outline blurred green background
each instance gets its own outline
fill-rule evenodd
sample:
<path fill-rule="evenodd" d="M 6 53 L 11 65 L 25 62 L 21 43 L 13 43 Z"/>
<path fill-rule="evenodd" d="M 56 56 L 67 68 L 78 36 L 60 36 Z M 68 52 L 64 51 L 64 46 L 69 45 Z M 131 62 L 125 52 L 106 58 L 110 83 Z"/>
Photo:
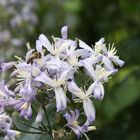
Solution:
<path fill-rule="evenodd" d="M 42 32 L 50 38 L 51 35 L 60 36 L 60 30 L 63 25 L 69 25 L 69 37 L 73 39 L 78 37 L 89 44 L 94 44 L 94 42 L 99 40 L 101 37 L 105 37 L 107 43 L 114 43 L 117 48 L 119 57 L 125 61 L 125 66 L 121 68 L 118 74 L 113 77 L 105 87 L 105 97 L 103 101 L 94 101 L 97 117 L 95 123 L 97 130 L 88 134 L 91 140 L 140 140 L 140 67 L 140 0 L 68 0 L 25 0 L 23 3 L 19 0 L 5 0 L 5 2 L 1 0 L 0 3 L 0 57 L 1 61 L 14 59 L 13 56 L 16 55 L 25 56 L 26 51 L 26 47 L 25 43 L 29 41 L 34 48 L 35 41 Z"/>

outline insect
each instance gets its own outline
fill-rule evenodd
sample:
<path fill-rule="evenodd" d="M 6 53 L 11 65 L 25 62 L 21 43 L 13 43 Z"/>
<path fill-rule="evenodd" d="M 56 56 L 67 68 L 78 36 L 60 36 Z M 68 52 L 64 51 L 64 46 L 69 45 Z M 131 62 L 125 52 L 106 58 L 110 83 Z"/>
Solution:
<path fill-rule="evenodd" d="M 41 57 L 41 53 L 37 52 L 38 51 L 33 51 L 30 57 L 28 58 L 27 63 L 27 64 L 31 63 L 32 64 L 34 59 L 42 58 Z"/>

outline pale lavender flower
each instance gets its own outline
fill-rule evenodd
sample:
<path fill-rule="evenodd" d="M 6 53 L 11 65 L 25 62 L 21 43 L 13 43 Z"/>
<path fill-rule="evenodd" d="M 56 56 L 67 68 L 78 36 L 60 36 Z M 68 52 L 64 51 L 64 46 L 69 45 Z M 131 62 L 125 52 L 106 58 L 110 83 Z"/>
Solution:
<path fill-rule="evenodd" d="M 34 79 L 37 81 L 39 81 L 44 83 L 48 85 L 53 89 L 55 93 L 56 101 L 57 111 L 64 110 L 66 107 L 66 94 L 64 90 L 65 89 L 61 87 L 64 86 L 66 84 L 66 80 L 69 78 L 69 74 L 71 71 L 71 69 L 66 69 L 66 70 L 60 73 L 56 73 L 58 74 L 54 75 L 54 78 L 50 78 L 45 72 L 42 73 Z"/>
<path fill-rule="evenodd" d="M 19 131 L 13 130 L 11 129 L 12 125 L 12 119 L 2 110 L 1 109 L 0 116 L 0 129 L 4 135 L 5 135 L 4 140 L 15 140 L 15 136 L 19 135 L 21 133 Z"/>
<path fill-rule="evenodd" d="M 28 85 L 25 85 L 23 88 L 22 86 L 18 95 L 19 97 L 14 99 L 11 103 L 11 104 L 14 108 L 16 110 L 20 112 L 20 116 L 25 118 L 30 119 L 32 115 L 32 110 L 31 105 L 32 103 L 35 99 L 36 91 L 32 89 L 31 84 L 32 83 L 28 83 Z"/>
<path fill-rule="evenodd" d="M 64 116 L 67 121 L 67 127 L 71 128 L 73 131 L 78 137 L 79 139 L 80 135 L 81 137 L 83 133 L 84 133 L 81 126 L 78 125 L 78 121 L 77 121 L 79 117 L 79 110 L 75 109 L 77 110 L 73 111 L 71 109 L 70 114 L 66 113 Z"/>
<path fill-rule="evenodd" d="M 87 70 L 88 74 L 94 81 L 98 81 L 105 82 L 110 78 L 108 77 L 117 72 L 117 70 L 115 69 L 109 71 L 105 69 L 107 68 L 105 68 L 99 65 L 96 65 L 95 68 L 92 66 L 93 65 L 87 62 L 84 62 L 83 65 L 86 70 Z"/>
<path fill-rule="evenodd" d="M 32 81 L 31 64 L 27 64 L 26 62 L 19 61 L 19 62 L 16 66 L 15 64 L 16 69 L 12 72 L 11 76 L 16 76 L 17 84 L 17 88 L 16 86 L 15 92 L 19 91 L 22 86 L 24 86 L 24 84 L 25 84 Z"/>
<path fill-rule="evenodd" d="M 4 107 L 9 105 L 9 101 L 14 97 L 15 97 L 15 95 L 13 91 L 9 90 L 7 85 L 6 85 L 4 81 L 0 81 L 0 108 L 4 108 Z"/>
<path fill-rule="evenodd" d="M 96 42 L 94 47 L 95 53 L 95 55 L 101 54 L 107 51 L 106 45 L 105 42 L 104 44 L 105 40 L 106 39 L 102 38 L 97 42 Z"/>
<path fill-rule="evenodd" d="M 117 50 L 116 50 L 114 46 L 113 48 L 113 44 L 111 48 L 109 45 L 109 49 L 105 52 L 104 53 L 102 61 L 105 65 L 108 70 L 113 70 L 114 68 L 113 63 L 114 63 L 120 66 L 121 68 L 124 64 L 124 60 L 123 62 L 121 59 L 120 60 L 118 56 L 116 56 Z"/>
<path fill-rule="evenodd" d="M 90 98 L 94 87 L 94 83 L 90 85 L 88 89 L 86 91 L 82 89 L 79 88 L 74 81 L 70 81 L 69 83 L 68 81 L 68 90 L 77 97 L 75 100 L 77 102 L 83 102 L 83 107 L 85 114 L 86 115 L 88 120 L 90 124 L 95 120 L 95 109 L 93 104 Z"/>
<path fill-rule="evenodd" d="M 0 72 L 3 72 L 9 69 L 13 68 L 16 63 L 13 61 L 11 62 L 0 62 Z"/>
<path fill-rule="evenodd" d="M 64 116 L 67 121 L 67 122 L 66 126 L 73 130 L 73 131 L 77 136 L 78 138 L 82 136 L 83 134 L 88 140 L 88 135 L 87 137 L 86 132 L 96 130 L 96 127 L 94 126 L 90 126 L 90 124 L 87 120 L 84 124 L 85 125 L 80 126 L 79 124 L 80 124 L 78 121 L 79 117 L 80 113 L 79 115 L 79 110 L 77 109 L 75 109 L 75 111 L 70 110 L 70 115 L 69 113 L 65 113 Z"/>
<path fill-rule="evenodd" d="M 78 42 L 79 40 L 79 47 L 80 47 L 88 51 L 90 51 L 88 52 L 92 54 L 95 53 L 93 49 L 88 45 L 86 43 L 79 39 Z"/>
<path fill-rule="evenodd" d="M 62 53 L 63 55 L 63 52 L 65 52 L 67 48 L 68 47 L 72 45 L 74 44 L 72 43 L 76 42 L 71 40 L 66 39 L 68 40 L 64 39 L 66 38 L 67 37 L 66 33 L 67 35 L 66 31 L 67 33 L 66 29 L 67 31 L 67 27 L 63 27 L 61 31 L 62 33 L 62 37 L 63 37 L 65 38 L 63 39 L 63 38 L 62 39 L 60 38 L 53 37 L 53 43 L 50 43 L 50 42 L 47 37 L 43 34 L 42 33 L 39 37 L 39 41 L 40 40 L 42 44 L 50 53 L 51 54 L 57 58 L 58 60 L 60 57 Z M 65 35 L 65 37 L 64 37 L 64 33 Z"/>
<path fill-rule="evenodd" d="M 106 68 L 99 66 L 101 65 L 96 65 L 95 68 L 90 63 L 86 61 L 83 61 L 82 63 L 84 67 L 87 71 L 87 74 L 93 79 L 94 83 L 93 93 L 93 97 L 96 99 L 103 99 L 104 95 L 104 91 L 103 82 L 107 82 L 111 75 L 117 72 L 117 70 L 115 69 L 109 70 L 111 71 L 106 70 Z"/>
<path fill-rule="evenodd" d="M 84 124 L 83 126 L 82 124 L 82 129 L 84 133 L 85 131 L 85 133 L 89 131 L 93 131 L 96 130 L 96 127 L 92 125 L 91 126 L 87 120 Z"/>
<path fill-rule="evenodd" d="M 87 51 L 84 49 L 77 49 L 77 45 L 76 42 L 72 44 L 70 45 L 72 46 L 67 47 L 67 48 L 63 57 L 64 59 L 65 57 L 66 62 L 71 66 L 75 68 L 79 68 L 81 65 L 81 63 L 79 62 L 81 58 L 84 58 L 88 56 L 89 55 L 88 51 Z"/>
<path fill-rule="evenodd" d="M 18 57 L 18 63 L 14 63 L 15 69 L 11 76 L 15 76 L 17 81 L 17 86 L 15 89 L 15 93 L 9 90 L 2 80 L 0 83 L 0 105 L 2 109 L 10 105 L 17 111 L 18 111 L 21 117 L 28 119 L 30 119 L 32 115 L 32 105 L 36 100 L 36 95 L 39 96 L 38 92 L 45 92 L 48 96 L 52 94 L 52 98 L 56 99 L 56 106 L 57 112 L 59 111 L 66 110 L 67 104 L 71 101 L 66 93 L 72 93 L 73 101 L 78 104 L 79 102 L 83 104 L 83 110 L 85 115 L 87 119 L 83 125 L 79 125 L 78 119 L 80 115 L 78 110 L 70 111 L 70 113 L 67 113 L 63 116 L 66 118 L 67 122 L 66 126 L 72 129 L 77 136 L 79 137 L 83 135 L 88 139 L 86 133 L 87 132 L 95 129 L 95 127 L 90 125 L 95 121 L 95 109 L 93 103 L 91 99 L 94 98 L 99 100 L 103 99 L 104 95 L 104 88 L 103 83 L 108 81 L 109 78 L 119 70 L 115 68 L 114 63 L 121 67 L 124 63 L 116 54 L 116 49 L 112 46 L 107 49 L 104 38 L 102 38 L 91 47 L 84 42 L 78 39 L 74 40 L 68 39 L 68 26 L 64 26 L 61 30 L 61 34 L 62 38 L 52 37 L 52 42 L 49 41 L 47 37 L 42 33 L 36 41 L 36 46 L 32 49 L 29 43 L 27 43 L 27 48 L 28 50 L 24 60 Z M 76 83 L 76 72 L 78 73 L 81 68 L 87 72 L 83 74 L 88 76 L 92 81 L 88 88 L 84 85 L 80 88 Z M 15 16 L 16 20 L 20 23 L 23 16 L 23 20 L 28 21 L 30 16 L 31 16 L 29 6 L 22 8 L 22 13 L 20 13 Z M 4 128 L 3 132 L 5 133 L 5 139 L 14 139 L 16 133 L 10 129 L 11 125 L 7 124 L 2 124 L 1 122 L 0 128 Z M 40 105 L 39 110 L 36 117 L 36 122 L 39 123 L 43 120 L 43 111 Z M 3 71 L 7 70 L 9 68 L 9 64 L 1 63 L 0 66 L 0 70 Z"/>

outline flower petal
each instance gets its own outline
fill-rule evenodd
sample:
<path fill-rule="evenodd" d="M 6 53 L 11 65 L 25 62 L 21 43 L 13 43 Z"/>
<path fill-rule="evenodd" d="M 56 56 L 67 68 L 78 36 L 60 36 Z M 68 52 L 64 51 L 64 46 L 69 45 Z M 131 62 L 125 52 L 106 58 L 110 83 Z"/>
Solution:
<path fill-rule="evenodd" d="M 90 52 L 94 53 L 94 51 L 91 47 L 81 40 L 79 40 L 79 46 L 84 49 L 89 51 Z"/>
<path fill-rule="evenodd" d="M 36 49 L 38 53 L 39 51 L 42 55 L 42 44 L 40 40 L 37 40 L 36 43 Z"/>
<path fill-rule="evenodd" d="M 68 81 L 68 90 L 76 96 L 80 97 L 82 95 L 80 94 L 82 91 L 77 85 L 74 81 L 70 81 L 69 83 Z"/>
<path fill-rule="evenodd" d="M 121 68 L 123 66 L 125 62 L 117 57 L 118 56 L 112 56 L 108 58 L 110 58 L 110 60 L 111 60 L 115 63 L 119 65 Z"/>
<path fill-rule="evenodd" d="M 42 73 L 34 79 L 37 81 L 39 81 L 49 85 L 52 87 L 54 86 L 54 81 L 48 76 L 47 75 L 45 72 L 42 72 Z"/>
<path fill-rule="evenodd" d="M 90 125 L 95 119 L 95 109 L 92 102 L 89 98 L 86 99 L 84 99 L 83 102 L 83 106 L 85 114 L 86 115 Z"/>
<path fill-rule="evenodd" d="M 66 95 L 64 91 L 61 87 L 56 88 L 54 89 L 56 98 L 56 102 L 57 112 L 61 110 L 65 110 L 66 108 L 66 101 L 67 103 L 66 99 Z"/>
<path fill-rule="evenodd" d="M 101 83 L 97 83 L 99 84 L 96 84 L 94 91 L 93 97 L 96 99 L 100 99 L 99 100 L 103 99 L 104 95 L 104 88 L 102 84 Z"/>
<path fill-rule="evenodd" d="M 82 61 L 84 67 L 87 71 L 87 74 L 92 77 L 92 79 L 96 80 L 96 76 L 95 71 L 92 65 L 91 63 L 90 65 L 90 63 L 86 61 Z"/>
<path fill-rule="evenodd" d="M 63 39 L 67 39 L 68 35 L 68 26 L 63 26 L 61 30 L 61 34 Z"/>
<path fill-rule="evenodd" d="M 102 57 L 102 62 L 104 63 L 106 68 L 108 69 L 106 70 L 113 70 L 114 68 L 112 62 L 105 56 Z"/>
<path fill-rule="evenodd" d="M 44 34 L 41 34 L 39 37 L 39 39 L 43 46 L 50 52 L 52 52 L 52 48 L 53 49 L 51 44 L 48 39 Z"/>

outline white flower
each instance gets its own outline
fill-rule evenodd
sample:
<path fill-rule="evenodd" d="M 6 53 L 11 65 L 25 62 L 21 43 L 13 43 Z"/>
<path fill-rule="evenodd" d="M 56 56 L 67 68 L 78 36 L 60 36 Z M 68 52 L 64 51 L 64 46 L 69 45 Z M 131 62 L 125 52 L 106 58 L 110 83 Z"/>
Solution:
<path fill-rule="evenodd" d="M 57 111 L 64 110 L 66 107 L 66 94 L 63 88 L 61 87 L 64 86 L 66 84 L 66 80 L 69 78 L 69 74 L 71 71 L 71 69 L 67 69 L 65 70 L 61 73 L 54 76 L 54 78 L 50 78 L 45 72 L 43 72 L 38 76 L 34 79 L 37 81 L 43 82 L 44 83 L 48 85 L 54 89 L 56 100 Z"/>
<path fill-rule="evenodd" d="M 83 107 L 85 114 L 86 115 L 88 120 L 90 124 L 95 120 L 95 109 L 92 102 L 90 98 L 94 85 L 95 84 L 91 84 L 89 88 L 87 88 L 89 89 L 85 91 L 79 88 L 74 81 L 70 81 L 69 83 L 68 81 L 68 90 L 77 97 L 79 98 L 74 100 L 78 102 L 83 102 Z"/>
<path fill-rule="evenodd" d="M 107 51 L 103 56 L 102 62 L 103 62 L 108 70 L 113 70 L 114 68 L 113 63 L 114 63 L 120 66 L 121 68 L 124 64 L 124 60 L 123 62 L 121 59 L 120 60 L 118 56 L 116 56 L 117 51 L 113 46 L 113 44 L 111 48 L 109 45 L 109 49 Z"/>

